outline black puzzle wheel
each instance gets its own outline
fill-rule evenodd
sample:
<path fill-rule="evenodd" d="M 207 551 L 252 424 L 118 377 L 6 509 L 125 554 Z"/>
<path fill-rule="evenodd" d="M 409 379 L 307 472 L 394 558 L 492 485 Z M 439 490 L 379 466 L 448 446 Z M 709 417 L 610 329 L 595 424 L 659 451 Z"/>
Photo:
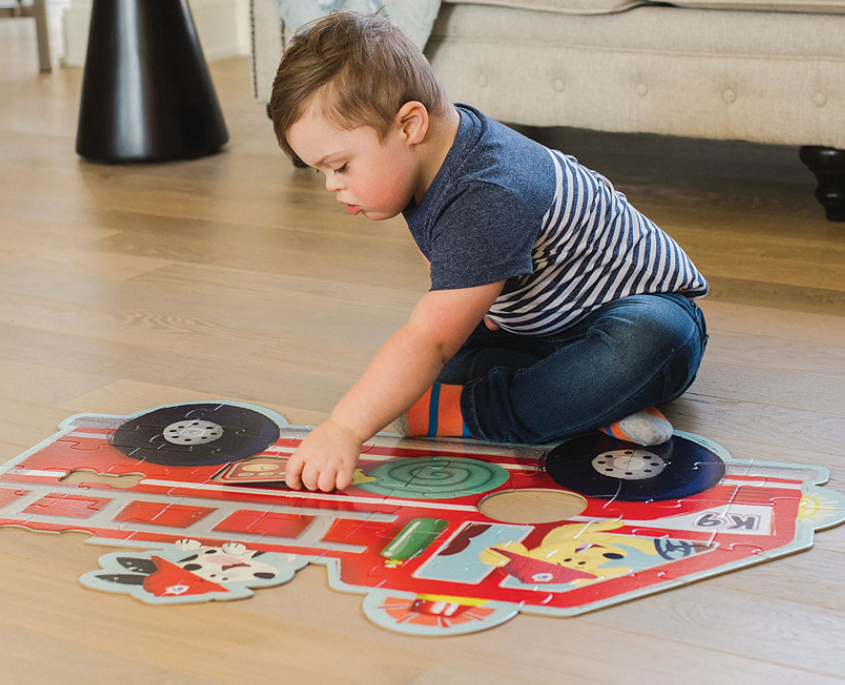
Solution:
<path fill-rule="evenodd" d="M 132 458 L 170 466 L 198 466 L 227 463 L 261 453 L 280 438 L 279 425 L 269 417 L 255 410 L 235 405 L 215 403 L 196 404 L 192 403 L 159 408 L 127 421 L 119 427 L 112 439 L 113 446 Z"/>
<path fill-rule="evenodd" d="M 602 435 L 589 435 L 570 440 L 553 449 L 546 457 L 546 470 L 553 480 L 563 487 L 586 496 L 618 499 L 622 501 L 647 501 L 679 499 L 700 493 L 716 485 L 725 474 L 725 464 L 716 454 L 699 444 L 677 435 L 662 445 L 644 447 Z"/>

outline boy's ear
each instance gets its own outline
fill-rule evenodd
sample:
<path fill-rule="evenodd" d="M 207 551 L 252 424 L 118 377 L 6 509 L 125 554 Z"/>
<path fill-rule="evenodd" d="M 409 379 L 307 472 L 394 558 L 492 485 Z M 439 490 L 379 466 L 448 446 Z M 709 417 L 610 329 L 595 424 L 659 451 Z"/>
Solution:
<path fill-rule="evenodd" d="M 401 131 L 410 144 L 418 144 L 423 142 L 428 131 L 429 123 L 429 115 L 426 107 L 420 101 L 408 101 L 399 110 L 396 116 L 397 123 Z"/>

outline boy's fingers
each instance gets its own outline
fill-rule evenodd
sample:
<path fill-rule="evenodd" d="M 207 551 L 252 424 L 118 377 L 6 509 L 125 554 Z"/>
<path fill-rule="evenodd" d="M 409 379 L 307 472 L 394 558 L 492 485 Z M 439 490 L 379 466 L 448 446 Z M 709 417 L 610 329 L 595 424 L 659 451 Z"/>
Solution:
<path fill-rule="evenodd" d="M 327 468 L 320 473 L 318 483 L 319 489 L 324 492 L 332 492 L 335 488 L 337 477 L 336 470 L 333 468 Z"/>
<path fill-rule="evenodd" d="M 292 489 L 301 489 L 302 483 L 300 475 L 302 468 L 302 461 L 294 456 L 289 459 L 286 465 L 285 478 L 285 482 L 288 487 Z"/>
<path fill-rule="evenodd" d="M 352 481 L 352 474 L 354 469 L 349 469 L 343 468 L 338 472 L 336 480 L 336 486 L 338 490 L 343 490 L 350 486 Z"/>
<path fill-rule="evenodd" d="M 300 482 L 308 490 L 313 491 L 317 489 L 319 473 L 314 467 L 309 464 L 305 464 L 300 476 Z"/>

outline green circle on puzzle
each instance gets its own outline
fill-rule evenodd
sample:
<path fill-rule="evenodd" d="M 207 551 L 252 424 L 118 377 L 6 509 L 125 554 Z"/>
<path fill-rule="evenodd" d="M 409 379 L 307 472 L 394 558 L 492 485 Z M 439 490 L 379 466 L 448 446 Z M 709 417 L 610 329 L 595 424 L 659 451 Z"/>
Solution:
<path fill-rule="evenodd" d="M 371 482 L 362 483 L 357 487 L 373 493 L 402 498 L 421 499 L 449 499 L 487 492 L 507 482 L 510 476 L 509 472 L 500 466 L 469 458 L 435 457 L 415 457 L 390 462 L 376 468 L 367 475 L 377 479 Z"/>

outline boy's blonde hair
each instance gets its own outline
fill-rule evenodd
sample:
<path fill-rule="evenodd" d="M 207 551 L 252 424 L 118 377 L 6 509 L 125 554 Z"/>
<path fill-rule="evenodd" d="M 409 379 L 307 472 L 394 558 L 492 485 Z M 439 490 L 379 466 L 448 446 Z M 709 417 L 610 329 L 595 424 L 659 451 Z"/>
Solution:
<path fill-rule="evenodd" d="M 279 144 L 288 156 L 297 159 L 286 139 L 286 132 L 303 114 L 312 97 L 321 97 L 324 114 L 345 130 L 368 125 L 375 129 L 382 140 L 386 138 L 400 108 L 408 101 L 420 101 L 433 116 L 444 115 L 451 105 L 444 88 L 436 78 L 422 52 L 402 31 L 380 16 L 344 11 L 332 13 L 299 29 L 283 56 L 273 85 L 269 109 Z"/>

